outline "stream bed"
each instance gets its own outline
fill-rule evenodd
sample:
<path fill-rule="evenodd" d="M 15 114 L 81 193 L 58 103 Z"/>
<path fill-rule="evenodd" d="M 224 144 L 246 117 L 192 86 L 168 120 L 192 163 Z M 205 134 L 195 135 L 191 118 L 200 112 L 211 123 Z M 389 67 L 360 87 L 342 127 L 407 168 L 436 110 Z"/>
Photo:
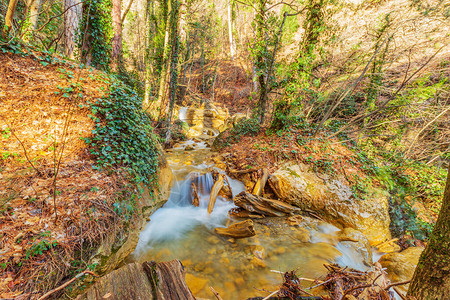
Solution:
<path fill-rule="evenodd" d="M 210 287 L 214 288 L 223 299 L 244 299 L 257 296 L 266 296 L 277 289 L 282 281 L 281 272 L 296 270 L 299 277 L 316 279 L 327 274 L 323 264 L 335 263 L 363 271 L 368 269 L 372 259 L 372 252 L 360 242 L 339 239 L 341 230 L 331 224 L 307 217 L 288 218 L 277 217 L 258 219 L 254 220 L 256 236 L 242 239 L 231 239 L 215 234 L 214 228 L 223 227 L 240 220 L 229 220 L 228 211 L 235 206 L 232 201 L 218 197 L 213 212 L 209 216 L 207 209 L 211 188 L 214 183 L 210 171 L 215 167 L 211 157 L 212 153 L 205 142 L 191 140 L 179 144 L 167 152 L 168 162 L 174 174 L 175 182 L 168 202 L 151 216 L 149 222 L 141 233 L 138 245 L 132 256 L 133 260 L 140 262 L 153 260 L 157 262 L 175 259 L 180 259 L 187 271 L 186 280 L 194 295 L 199 298 L 215 299 Z M 191 184 L 193 180 L 197 184 L 200 203 L 199 208 L 191 205 L 192 197 Z M 242 183 L 228 177 L 234 196 L 246 189 Z M 305 288 L 314 284 L 310 282 L 305 281 Z"/>

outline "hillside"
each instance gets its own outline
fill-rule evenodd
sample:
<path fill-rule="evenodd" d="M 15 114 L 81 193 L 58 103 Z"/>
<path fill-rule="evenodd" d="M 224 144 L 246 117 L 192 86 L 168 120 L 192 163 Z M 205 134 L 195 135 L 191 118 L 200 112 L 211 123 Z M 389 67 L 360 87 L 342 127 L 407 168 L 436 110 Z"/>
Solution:
<path fill-rule="evenodd" d="M 158 205 L 158 190 L 151 191 L 153 196 L 146 196 L 148 203 L 141 199 L 142 188 L 138 188 L 132 169 L 116 160 L 102 165 L 104 157 L 96 151 L 120 153 L 122 149 L 114 146 L 114 142 L 124 142 L 116 132 L 110 136 L 97 134 L 105 117 L 102 112 L 96 112 L 94 104 L 114 96 L 110 85 L 119 84 L 116 79 L 102 72 L 65 61 L 57 57 L 35 51 L 31 48 L 16 46 L 22 54 L 12 54 L 13 50 L 3 47 L 8 52 L 0 54 L 1 152 L 0 168 L 1 230 L 1 275 L 0 292 L 1 298 L 21 297 L 26 298 L 36 293 L 40 294 L 57 286 L 63 281 L 86 269 L 101 273 L 114 267 L 120 260 L 111 259 L 111 249 L 115 252 L 127 241 L 133 228 L 139 229 L 143 222 L 142 207 L 150 211 Z M 146 147 L 151 159 L 158 165 L 158 142 Z M 109 149 L 89 145 L 85 141 L 95 141 L 100 136 Z M 135 119 L 140 117 L 136 112 L 125 108 L 123 114 Z M 143 187 L 153 185 L 151 177 Z M 134 132 L 123 132 L 132 136 Z M 122 260 L 126 254 L 122 253 Z"/>

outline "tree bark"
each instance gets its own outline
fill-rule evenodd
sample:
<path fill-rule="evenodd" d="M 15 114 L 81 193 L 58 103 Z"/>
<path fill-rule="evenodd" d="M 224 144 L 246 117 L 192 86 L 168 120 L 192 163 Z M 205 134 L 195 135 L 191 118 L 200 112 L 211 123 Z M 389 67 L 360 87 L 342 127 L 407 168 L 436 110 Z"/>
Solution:
<path fill-rule="evenodd" d="M 67 10 L 64 16 L 64 33 L 65 51 L 65 55 L 70 58 L 74 59 L 74 52 L 77 46 L 77 34 L 80 20 L 82 12 L 82 4 L 74 5 L 82 0 L 64 0 L 64 9 Z"/>
<path fill-rule="evenodd" d="M 173 1 L 171 6 L 170 29 L 171 50 L 170 57 L 170 70 L 169 93 L 169 100 L 168 123 L 168 128 L 166 138 L 166 143 L 171 143 L 171 127 L 173 110 L 176 99 L 178 82 L 178 59 L 179 45 L 178 28 L 179 20 L 180 12 L 179 14 L 180 3 L 176 0 L 170 0 Z"/>
<path fill-rule="evenodd" d="M 5 18 L 5 27 L 2 34 L 4 38 L 8 38 L 7 37 L 9 33 L 12 28 L 14 14 L 16 9 L 16 6 L 18 2 L 18 0 L 10 0 Z"/>
<path fill-rule="evenodd" d="M 30 19 L 29 17 L 30 27 L 31 31 L 34 32 L 37 28 L 40 10 L 42 2 L 42 0 L 30 0 L 33 2 L 31 3 L 30 4 Z"/>
<path fill-rule="evenodd" d="M 111 68 L 113 72 L 118 72 L 120 67 L 122 52 L 122 31 L 121 8 L 121 0 L 112 0 L 112 12 L 113 30 L 114 34 L 112 40 L 112 51 Z"/>
<path fill-rule="evenodd" d="M 228 19 L 228 28 L 229 34 L 230 52 L 230 56 L 233 61 L 236 53 L 236 49 L 234 40 L 233 35 L 232 24 L 233 20 L 232 19 L 232 13 L 231 0 L 229 0 L 227 1 Z"/>
<path fill-rule="evenodd" d="M 76 298 L 78 300 L 97 300 L 106 299 L 110 300 L 135 299 L 148 299 L 167 300 L 176 299 L 195 300 L 185 281 L 185 271 L 180 261 L 176 260 L 171 261 L 158 263 L 152 262 L 136 263 L 128 264 L 98 279 L 97 282 L 84 293 Z"/>
<path fill-rule="evenodd" d="M 408 291 L 408 295 L 417 299 L 447 299 L 450 294 L 450 165 L 449 168 L 442 206 L 439 215 L 437 222 L 431 235 L 427 246 L 421 255 Z"/>
<path fill-rule="evenodd" d="M 165 29 L 163 60 L 162 65 L 161 72 L 160 83 L 157 100 L 155 104 L 155 108 L 160 111 L 156 113 L 158 113 L 158 118 L 160 118 L 163 114 L 164 109 L 163 108 L 165 104 L 167 98 L 169 75 L 168 71 L 169 67 L 169 61 L 170 49 L 169 45 L 170 31 L 170 26 L 172 11 L 172 0 L 168 0 L 168 12 Z"/>
<path fill-rule="evenodd" d="M 267 216 L 284 216 L 287 214 L 293 213 L 300 212 L 300 209 L 278 200 L 273 200 L 250 194 L 250 193 L 244 191 L 239 194 L 234 198 L 234 202 L 236 206 L 242 208 L 251 213 L 255 213 Z"/>

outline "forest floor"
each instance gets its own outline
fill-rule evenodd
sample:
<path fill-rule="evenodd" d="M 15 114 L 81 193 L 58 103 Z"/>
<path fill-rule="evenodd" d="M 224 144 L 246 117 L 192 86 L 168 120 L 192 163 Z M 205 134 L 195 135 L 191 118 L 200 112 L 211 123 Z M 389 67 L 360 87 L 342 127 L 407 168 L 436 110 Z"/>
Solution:
<path fill-rule="evenodd" d="M 70 63 L 59 60 L 55 57 L 49 58 L 44 54 L 25 51 L 21 54 L 0 53 L 0 149 L 1 153 L 0 160 L 0 298 L 32 298 L 55 287 L 58 283 L 74 276 L 90 267 L 89 263 L 90 253 L 106 235 L 120 230 L 123 225 L 112 208 L 115 200 L 124 187 L 125 176 L 97 171 L 92 168 L 94 164 L 83 138 L 90 135 L 95 123 L 89 117 L 90 110 L 83 105 L 103 95 L 109 83 L 104 74 L 93 70 L 82 69 Z"/>

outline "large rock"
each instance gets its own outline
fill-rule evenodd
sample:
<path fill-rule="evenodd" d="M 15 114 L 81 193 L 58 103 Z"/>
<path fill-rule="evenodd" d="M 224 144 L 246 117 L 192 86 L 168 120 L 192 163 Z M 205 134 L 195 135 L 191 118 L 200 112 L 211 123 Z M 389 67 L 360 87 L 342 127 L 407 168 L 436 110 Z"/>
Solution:
<path fill-rule="evenodd" d="M 424 248 L 420 247 L 410 247 L 401 252 L 395 252 L 386 254 L 381 257 L 379 261 L 383 268 L 385 268 L 391 281 L 395 282 L 406 281 L 411 279 L 413 275 L 421 254 Z M 400 287 L 401 290 L 406 291 L 408 287 L 405 285 Z"/>
<path fill-rule="evenodd" d="M 300 165 L 294 162 L 291 162 L 286 164 L 278 170 L 269 178 L 268 182 L 280 200 L 296 206 L 302 209 L 312 211 L 320 216 L 325 220 L 341 226 L 344 228 L 349 227 L 359 230 L 366 236 L 372 245 L 380 243 L 390 238 L 389 223 L 390 225 L 389 208 L 388 200 L 385 193 L 378 189 L 372 189 L 369 194 L 366 200 L 355 198 L 350 188 L 337 179 L 332 179 L 325 175 L 318 176 L 316 173 L 309 171 L 305 165 Z"/>

